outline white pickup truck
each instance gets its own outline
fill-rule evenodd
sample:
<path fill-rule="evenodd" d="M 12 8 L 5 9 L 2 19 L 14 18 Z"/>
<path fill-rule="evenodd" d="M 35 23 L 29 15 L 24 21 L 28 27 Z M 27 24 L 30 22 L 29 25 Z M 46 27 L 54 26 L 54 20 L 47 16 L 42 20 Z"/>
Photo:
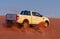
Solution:
<path fill-rule="evenodd" d="M 23 12 L 22 10 L 20 14 L 6 14 L 6 19 L 7 23 L 8 23 L 12 24 L 14 21 L 18 24 L 23 24 L 24 26 L 25 27 L 31 24 L 31 25 L 38 24 L 42 22 L 45 22 L 45 27 L 49 26 L 50 21 L 49 20 L 48 18 L 44 16 L 37 12 L 30 11 L 24 10 Z"/>

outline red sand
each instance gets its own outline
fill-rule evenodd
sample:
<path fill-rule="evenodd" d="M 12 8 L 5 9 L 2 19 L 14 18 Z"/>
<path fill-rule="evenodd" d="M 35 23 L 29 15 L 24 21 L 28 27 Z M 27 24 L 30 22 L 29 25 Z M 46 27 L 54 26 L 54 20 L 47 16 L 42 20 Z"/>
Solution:
<path fill-rule="evenodd" d="M 44 29 L 40 28 L 42 29 L 40 31 L 32 29 L 31 28 L 25 31 L 23 31 L 20 29 L 16 27 L 8 28 L 4 27 L 5 25 L 5 17 L 4 16 L 0 16 L 0 39 L 60 39 L 60 19 L 58 18 L 50 18 L 50 22 L 51 22 L 50 26 L 48 28 Z"/>

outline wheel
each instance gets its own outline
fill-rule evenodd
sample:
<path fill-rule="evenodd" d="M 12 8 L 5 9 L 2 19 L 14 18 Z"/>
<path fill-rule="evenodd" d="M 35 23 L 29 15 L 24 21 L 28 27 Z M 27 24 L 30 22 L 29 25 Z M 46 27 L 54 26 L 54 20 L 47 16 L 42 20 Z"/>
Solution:
<path fill-rule="evenodd" d="M 45 27 L 48 27 L 49 26 L 49 22 L 47 21 L 45 21 Z"/>
<path fill-rule="evenodd" d="M 41 22 L 40 25 L 40 27 L 45 28 L 47 28 L 49 26 L 49 22 L 47 21 L 43 22 Z"/>
<path fill-rule="evenodd" d="M 24 21 L 23 23 L 23 27 L 26 28 L 30 27 L 29 26 L 29 22 L 28 21 Z"/>

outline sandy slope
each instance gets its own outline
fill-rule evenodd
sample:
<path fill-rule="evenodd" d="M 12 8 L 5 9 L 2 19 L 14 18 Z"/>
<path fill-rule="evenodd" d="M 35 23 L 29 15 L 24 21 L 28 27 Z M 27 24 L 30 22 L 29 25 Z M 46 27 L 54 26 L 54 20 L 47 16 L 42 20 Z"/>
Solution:
<path fill-rule="evenodd" d="M 0 39 L 60 39 L 60 19 L 56 18 L 50 18 L 51 23 L 49 27 L 45 29 L 43 29 L 39 31 L 32 29 L 31 28 L 25 31 L 22 31 L 22 29 L 18 29 L 17 27 L 8 28 L 4 27 L 5 25 L 5 17 L 4 16 L 0 16 Z"/>

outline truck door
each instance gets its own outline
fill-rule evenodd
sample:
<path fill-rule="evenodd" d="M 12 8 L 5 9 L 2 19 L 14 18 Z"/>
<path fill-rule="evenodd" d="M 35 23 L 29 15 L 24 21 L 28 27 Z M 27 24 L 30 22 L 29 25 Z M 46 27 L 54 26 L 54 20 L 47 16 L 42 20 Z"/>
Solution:
<path fill-rule="evenodd" d="M 42 15 L 40 15 L 40 14 L 36 12 L 32 12 L 32 24 L 39 24 L 42 20 Z"/>

